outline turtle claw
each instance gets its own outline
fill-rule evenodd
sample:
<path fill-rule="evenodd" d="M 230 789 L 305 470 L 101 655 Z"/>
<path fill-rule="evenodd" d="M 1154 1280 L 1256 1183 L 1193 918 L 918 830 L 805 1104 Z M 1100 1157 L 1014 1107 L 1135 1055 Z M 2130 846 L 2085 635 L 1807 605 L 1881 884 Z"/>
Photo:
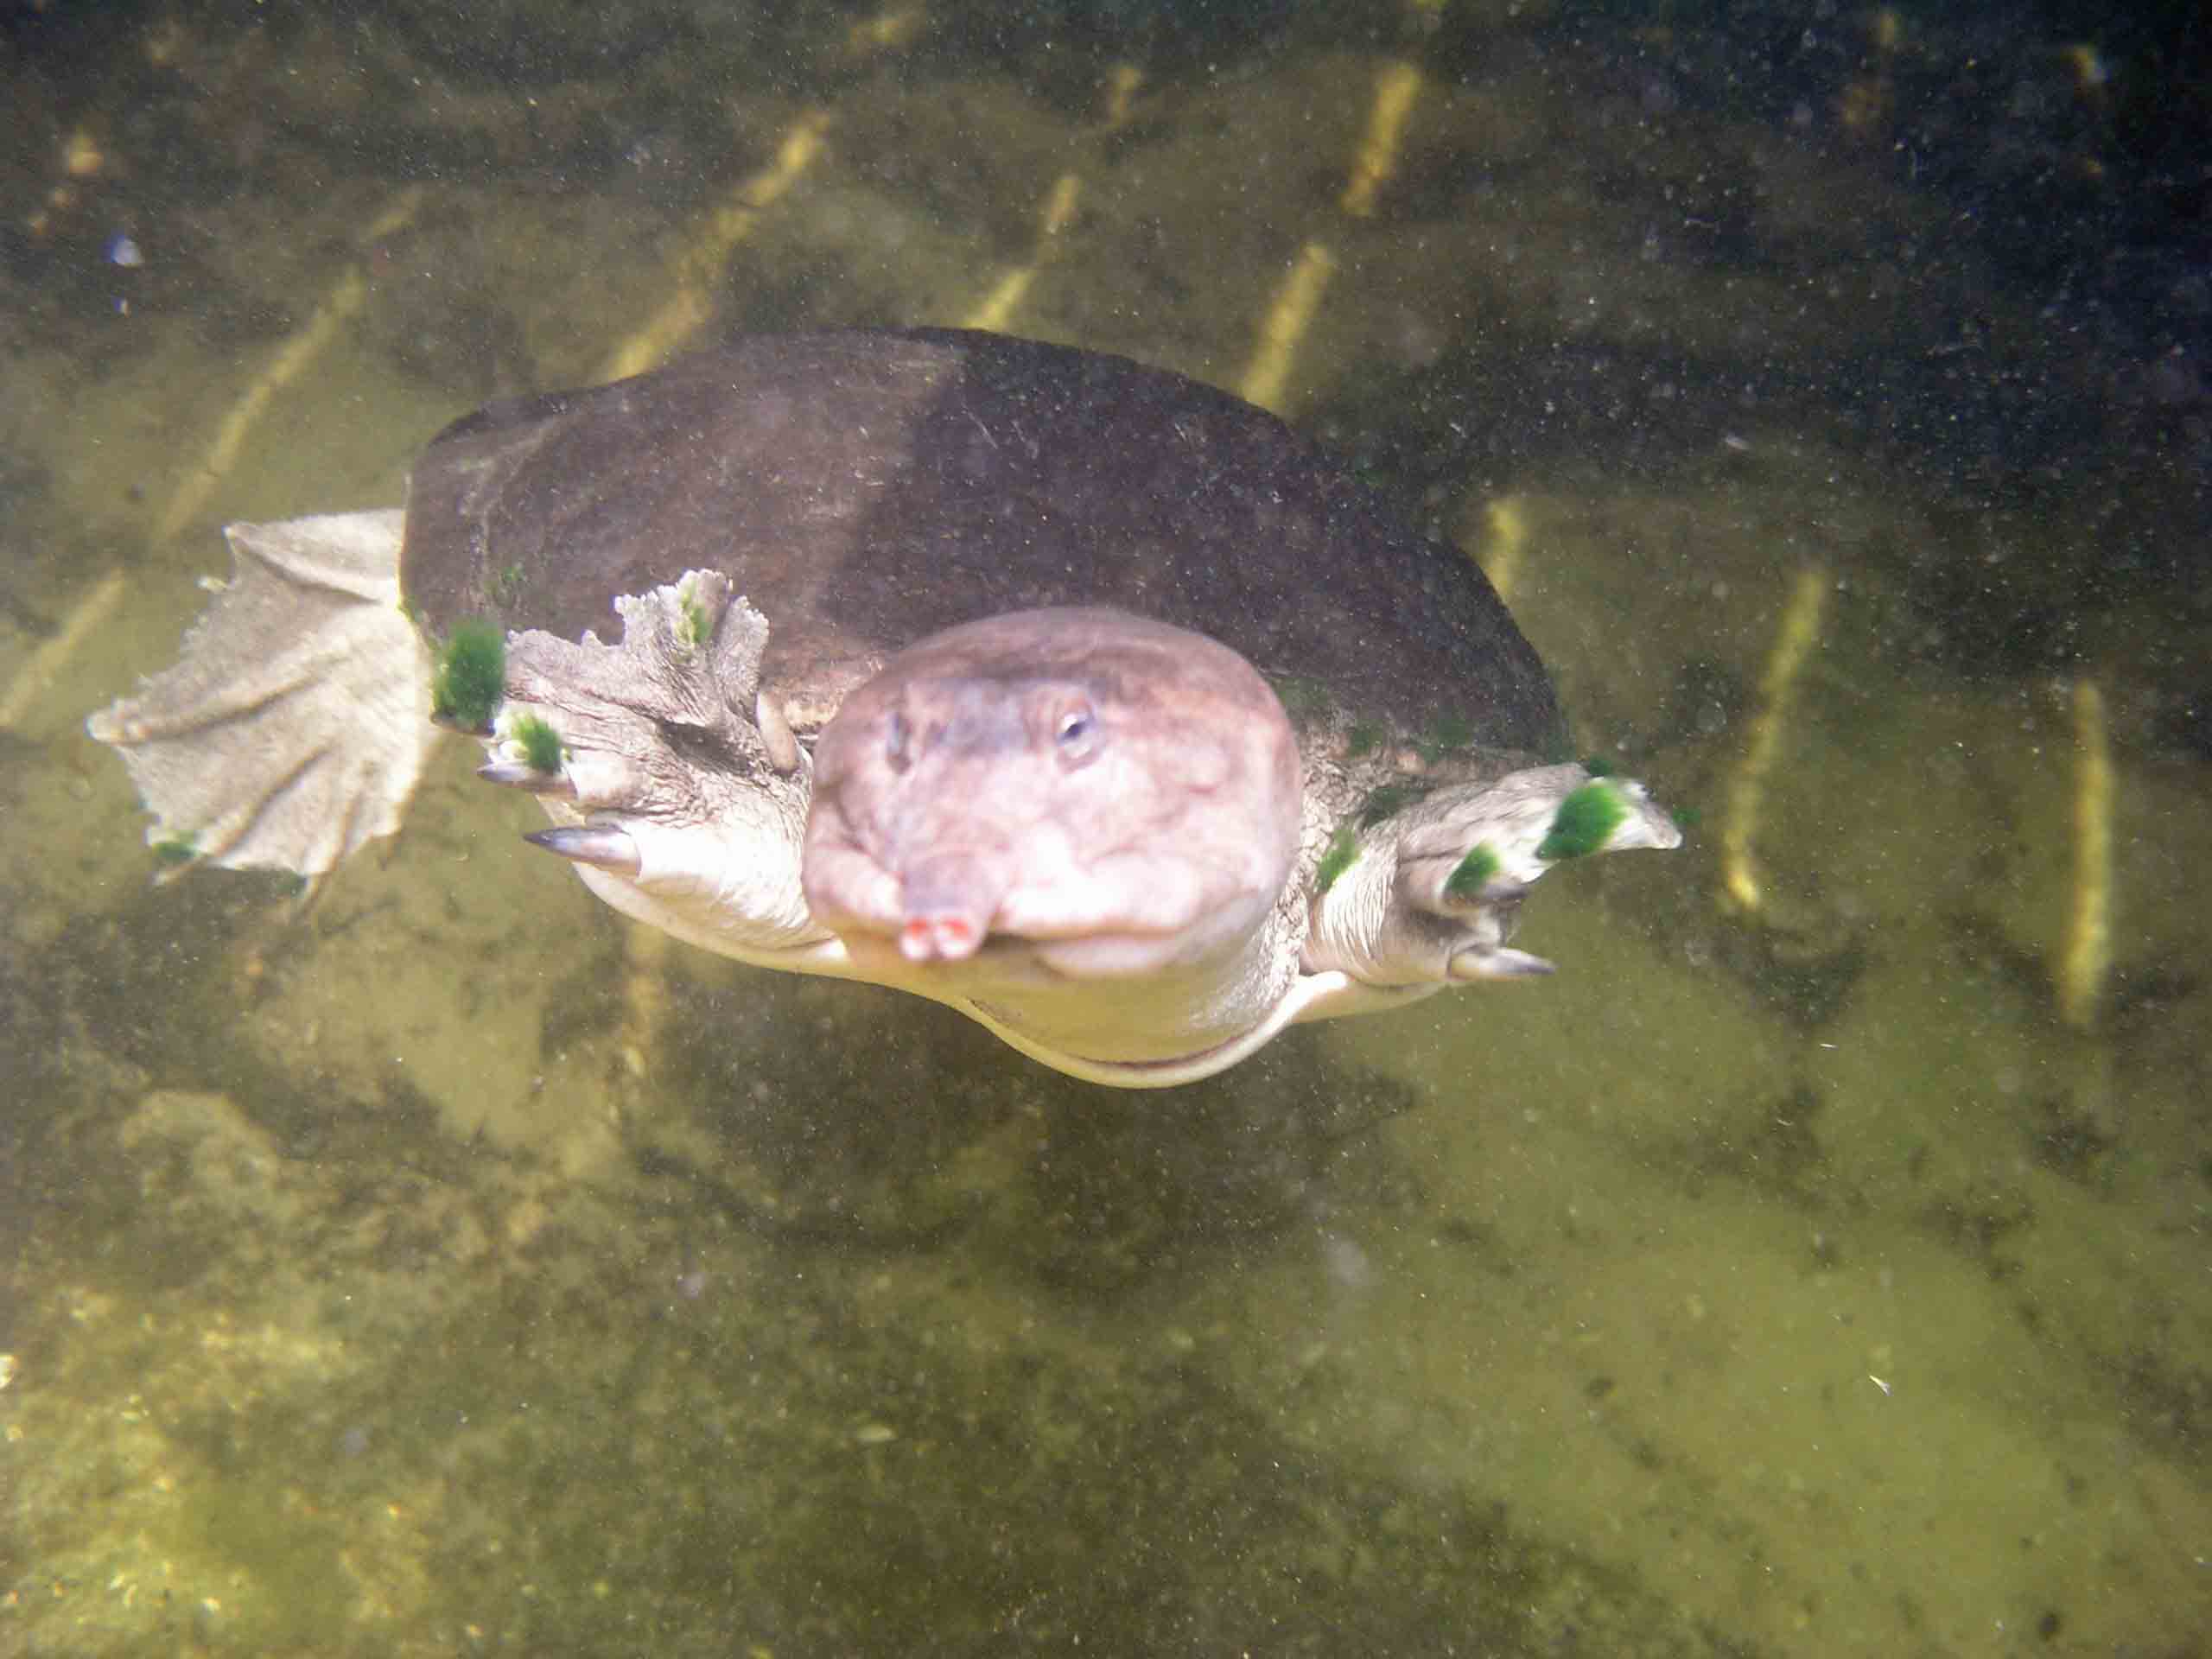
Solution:
<path fill-rule="evenodd" d="M 1449 977 L 1455 982 L 1513 980 L 1551 976 L 1556 972 L 1556 965 L 1548 959 L 1515 949 L 1502 947 L 1489 950 L 1468 949 L 1455 953 L 1449 962 Z"/>
<path fill-rule="evenodd" d="M 578 797 L 576 785 L 565 771 L 544 771 L 524 762 L 499 760 L 476 768 L 476 775 L 488 783 L 519 789 L 534 795 L 574 800 Z"/>
<path fill-rule="evenodd" d="M 526 834 L 524 839 L 565 859 L 634 878 L 640 874 L 644 864 L 638 843 L 627 832 L 608 825 L 563 826 Z"/>

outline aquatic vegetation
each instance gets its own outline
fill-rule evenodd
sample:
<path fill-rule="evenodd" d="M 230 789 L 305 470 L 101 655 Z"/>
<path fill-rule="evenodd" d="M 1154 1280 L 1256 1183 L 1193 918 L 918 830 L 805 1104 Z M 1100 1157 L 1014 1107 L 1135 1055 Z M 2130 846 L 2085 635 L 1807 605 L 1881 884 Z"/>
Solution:
<path fill-rule="evenodd" d="M 507 734 L 508 740 L 520 750 L 524 760 L 536 772 L 549 773 L 560 770 L 565 750 L 557 733 L 549 721 L 536 714 L 525 714 L 513 722 Z"/>
<path fill-rule="evenodd" d="M 151 851 L 157 863 L 165 868 L 178 868 L 193 861 L 200 856 L 195 837 L 189 834 L 168 836 L 151 844 Z"/>
<path fill-rule="evenodd" d="M 1548 862 L 1585 856 L 1603 849 L 1614 831 L 1627 816 L 1627 806 L 1616 786 L 1601 779 L 1594 779 L 1573 791 L 1562 800 L 1545 838 L 1537 849 L 1537 857 Z"/>
<path fill-rule="evenodd" d="M 1444 890 L 1446 897 L 1465 901 L 1478 898 L 1488 882 L 1499 873 L 1501 866 L 1497 854 L 1485 842 L 1478 843 L 1467 853 L 1446 880 Z"/>
<path fill-rule="evenodd" d="M 1314 891 L 1317 897 L 1326 893 L 1337 880 L 1357 861 L 1359 855 L 1357 830 L 1349 823 L 1339 827 L 1332 837 L 1316 869 Z"/>
<path fill-rule="evenodd" d="M 465 620 L 458 624 L 439 655 L 432 690 L 433 717 L 441 722 L 468 731 L 485 731 L 505 693 L 505 635 L 499 628 L 479 620 Z"/>

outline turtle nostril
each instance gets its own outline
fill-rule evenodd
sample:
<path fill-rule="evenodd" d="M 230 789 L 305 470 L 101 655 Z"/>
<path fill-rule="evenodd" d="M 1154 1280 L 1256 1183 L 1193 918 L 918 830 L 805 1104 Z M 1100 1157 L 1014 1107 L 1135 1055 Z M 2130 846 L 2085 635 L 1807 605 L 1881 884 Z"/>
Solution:
<path fill-rule="evenodd" d="M 911 962 L 957 961 L 974 956 L 985 944 L 1009 882 L 1001 860 L 971 851 L 926 855 L 906 863 L 899 870 L 901 889 L 899 940 L 902 954 Z"/>
<path fill-rule="evenodd" d="M 909 918 L 900 931 L 901 952 L 907 959 L 918 962 L 936 959 L 957 960 L 973 954 L 979 943 L 977 931 L 967 918 L 956 916 Z"/>

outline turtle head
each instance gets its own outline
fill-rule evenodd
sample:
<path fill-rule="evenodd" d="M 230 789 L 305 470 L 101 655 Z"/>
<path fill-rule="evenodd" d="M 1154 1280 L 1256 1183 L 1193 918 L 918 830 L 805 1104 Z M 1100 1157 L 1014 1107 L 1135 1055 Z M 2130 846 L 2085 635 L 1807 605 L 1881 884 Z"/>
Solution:
<path fill-rule="evenodd" d="M 804 894 L 816 919 L 839 933 L 855 958 L 905 982 L 949 971 L 986 981 L 998 975 L 1127 979 L 1209 958 L 1243 942 L 1270 913 L 1290 874 L 1298 846 L 1302 787 L 1294 734 L 1274 691 L 1236 652 L 1199 634 L 1110 610 L 1065 608 L 1007 613 L 935 634 L 899 653 L 847 699 L 819 738 L 804 857 Z"/>

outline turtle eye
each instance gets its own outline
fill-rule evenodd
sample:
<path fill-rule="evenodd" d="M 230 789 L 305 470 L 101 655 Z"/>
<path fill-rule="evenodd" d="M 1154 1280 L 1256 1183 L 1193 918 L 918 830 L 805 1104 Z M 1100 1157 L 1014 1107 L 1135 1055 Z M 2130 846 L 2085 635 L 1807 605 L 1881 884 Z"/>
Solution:
<path fill-rule="evenodd" d="M 1079 702 L 1058 711 L 1052 722 L 1052 741 L 1062 764 L 1071 766 L 1083 765 L 1095 756 L 1100 740 L 1100 731 L 1094 709 L 1086 702 Z"/>
<path fill-rule="evenodd" d="M 883 752 L 885 760 L 895 772 L 905 772 L 911 764 L 911 732 L 909 723 L 902 710 L 893 709 L 887 721 Z"/>

